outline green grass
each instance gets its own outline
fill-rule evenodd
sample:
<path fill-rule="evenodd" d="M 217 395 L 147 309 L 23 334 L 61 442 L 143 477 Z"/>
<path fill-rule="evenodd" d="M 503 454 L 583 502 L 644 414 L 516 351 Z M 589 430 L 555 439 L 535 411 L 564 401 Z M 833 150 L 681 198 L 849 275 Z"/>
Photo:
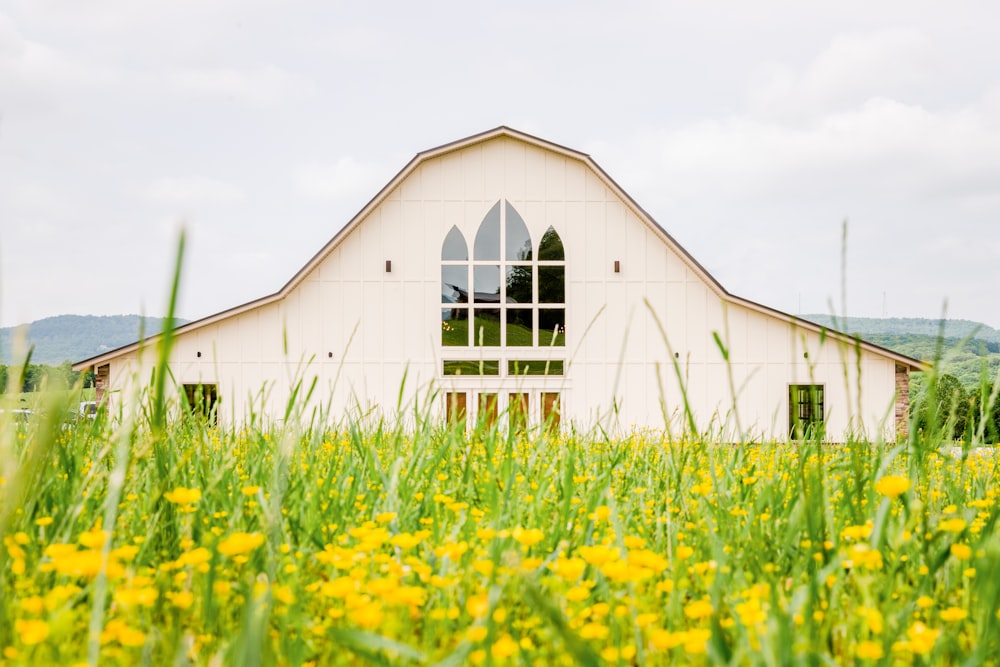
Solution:
<path fill-rule="evenodd" d="M 0 646 L 7 664 L 67 664 L 88 659 L 88 631 L 97 628 L 92 660 L 101 664 L 173 664 L 180 654 L 196 663 L 285 664 L 626 664 L 845 664 L 867 650 L 903 664 L 995 664 L 1000 651 L 1000 546 L 997 534 L 999 458 L 992 452 L 963 458 L 939 453 L 934 441 L 915 438 L 895 448 L 854 441 L 843 446 L 766 444 L 722 446 L 693 437 L 672 442 L 654 431 L 614 440 L 590 434 L 480 430 L 468 437 L 426 417 L 406 429 L 388 422 L 320 427 L 294 416 L 281 428 L 215 429 L 196 419 L 170 420 L 162 431 L 147 417 L 134 425 L 105 418 L 65 430 L 39 416 L 26 425 L 3 427 L 0 580 Z M 897 498 L 880 494 L 881 481 L 896 475 L 908 488 Z"/>
<path fill-rule="evenodd" d="M 446 347 L 453 346 L 468 347 L 468 320 L 461 320 L 457 319 L 445 321 L 442 328 L 442 345 Z M 497 347 L 501 345 L 501 330 L 499 321 L 486 318 L 477 318 L 478 329 L 475 334 L 475 346 Z M 532 329 L 518 324 L 508 324 L 506 347 L 529 347 L 533 346 Z M 565 346 L 565 333 L 558 333 L 553 337 L 552 332 L 541 332 L 539 344 L 543 347 L 551 346 L 560 347 Z"/>
<path fill-rule="evenodd" d="M 957 451 L 941 446 L 950 439 L 949 416 L 932 410 L 929 423 L 898 444 L 851 441 L 836 447 L 819 442 L 718 444 L 693 431 L 672 436 L 653 430 L 612 437 L 600 428 L 520 431 L 482 423 L 468 434 L 418 409 L 401 421 L 305 414 L 310 388 L 295 384 L 280 425 L 263 426 L 260 414 L 230 428 L 215 428 L 174 404 L 167 377 L 170 337 L 166 335 L 155 373 L 132 409 L 66 425 L 59 417 L 73 400 L 62 394 L 38 396 L 39 411 L 25 424 L 0 414 L 0 663 L 119 665 L 811 665 L 1000 665 L 1000 457 L 974 431 Z"/>

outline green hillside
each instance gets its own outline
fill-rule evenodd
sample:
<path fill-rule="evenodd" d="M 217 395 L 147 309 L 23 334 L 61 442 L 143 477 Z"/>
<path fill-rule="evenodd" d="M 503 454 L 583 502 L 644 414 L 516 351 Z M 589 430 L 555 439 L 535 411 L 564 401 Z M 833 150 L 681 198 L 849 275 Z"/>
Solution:
<path fill-rule="evenodd" d="M 31 361 L 36 364 L 57 365 L 67 361 L 76 362 L 131 343 L 139 339 L 141 331 L 147 336 L 161 332 L 164 318 L 144 318 L 138 315 L 96 316 L 61 315 L 35 321 L 27 325 L 27 346 L 34 346 Z M 17 360 L 14 355 L 14 341 L 19 327 L 0 328 L 0 363 L 9 364 Z M 178 320 L 181 325 L 186 320 Z"/>
<path fill-rule="evenodd" d="M 959 319 L 944 320 L 923 318 L 874 318 L 852 317 L 844 318 L 837 318 L 835 323 L 833 316 L 820 314 L 803 314 L 796 317 L 838 330 L 845 330 L 850 333 L 889 335 L 906 335 L 911 334 L 929 336 L 935 339 L 942 335 L 946 339 L 960 340 L 969 337 L 1000 344 L 1000 331 L 979 322 Z"/>
<path fill-rule="evenodd" d="M 842 330 L 875 344 L 923 361 L 938 362 L 941 373 L 953 375 L 966 388 L 978 386 L 985 372 L 990 383 L 996 380 L 1000 367 L 1000 331 L 981 323 L 967 320 L 938 320 L 915 318 L 847 318 L 847 327 L 841 327 L 843 321 L 826 315 L 807 314 L 797 316 L 824 326 Z"/>

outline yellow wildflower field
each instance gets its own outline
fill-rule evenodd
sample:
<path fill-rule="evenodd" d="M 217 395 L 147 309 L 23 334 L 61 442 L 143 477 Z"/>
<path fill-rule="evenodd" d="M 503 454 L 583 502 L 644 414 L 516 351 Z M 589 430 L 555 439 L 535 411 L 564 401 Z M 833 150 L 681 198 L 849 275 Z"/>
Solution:
<path fill-rule="evenodd" d="M 446 427 L 218 430 L 192 420 L 160 432 L 126 431 L 103 422 L 54 431 L 29 423 L 6 431 L 0 493 L 0 665 L 148 664 L 417 665 L 997 664 L 1000 653 L 1000 543 L 997 538 L 998 458 L 991 451 L 968 457 L 944 453 L 915 441 L 900 445 L 796 443 L 715 444 L 648 433 L 612 440 L 593 434 L 509 433 L 485 428 L 468 435 Z"/>

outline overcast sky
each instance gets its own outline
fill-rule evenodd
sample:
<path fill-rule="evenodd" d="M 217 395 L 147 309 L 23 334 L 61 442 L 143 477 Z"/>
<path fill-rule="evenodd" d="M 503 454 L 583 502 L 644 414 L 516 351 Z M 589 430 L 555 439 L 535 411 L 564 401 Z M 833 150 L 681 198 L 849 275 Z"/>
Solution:
<path fill-rule="evenodd" d="M 189 230 L 179 314 L 193 320 L 279 290 L 416 152 L 504 124 L 589 154 L 729 291 L 787 312 L 841 312 L 841 224 L 847 219 L 847 314 L 859 316 L 939 317 L 946 301 L 948 315 L 1000 326 L 1000 12 L 995 2 L 745 0 L 684 2 L 334 2 L 327 0 L 0 0 L 0 324 L 7 326 L 58 314 L 164 314 L 172 258 L 181 223 Z"/>

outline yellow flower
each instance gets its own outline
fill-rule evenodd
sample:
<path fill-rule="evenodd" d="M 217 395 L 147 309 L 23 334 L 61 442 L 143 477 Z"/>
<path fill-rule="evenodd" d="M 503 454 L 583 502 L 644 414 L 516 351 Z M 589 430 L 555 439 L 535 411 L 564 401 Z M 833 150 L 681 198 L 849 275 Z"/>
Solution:
<path fill-rule="evenodd" d="M 600 567 L 620 557 L 619 551 L 615 548 L 602 545 L 594 545 L 592 546 L 582 546 L 577 549 L 578 553 L 587 563 L 596 567 Z"/>
<path fill-rule="evenodd" d="M 961 518 L 953 517 L 939 522 L 938 526 L 938 530 L 957 533 L 962 531 L 967 525 L 965 521 Z"/>
<path fill-rule="evenodd" d="M 256 495 L 261 489 L 261 487 L 256 485 L 249 485 L 241 488 L 241 493 L 246 496 L 250 497 Z"/>
<path fill-rule="evenodd" d="M 711 636 L 711 631 L 705 628 L 695 628 L 687 632 L 684 647 L 685 652 L 696 655 L 705 653 L 708 640 Z"/>
<path fill-rule="evenodd" d="M 684 612 L 685 616 L 692 619 L 698 619 L 707 617 L 711 615 L 713 611 L 713 607 L 710 601 L 703 599 L 690 601 L 685 607 Z"/>
<path fill-rule="evenodd" d="M 684 644 L 688 637 L 688 633 L 683 631 L 673 632 L 663 629 L 656 629 L 650 635 L 650 641 L 653 647 L 658 650 L 668 650 Z"/>
<path fill-rule="evenodd" d="M 858 658 L 870 660 L 877 660 L 882 658 L 884 654 L 882 647 L 880 644 L 873 641 L 867 640 L 859 643 L 856 650 L 856 654 Z"/>
<path fill-rule="evenodd" d="M 934 630 L 926 627 L 923 623 L 918 621 L 906 631 L 909 639 L 908 646 L 913 653 L 924 655 L 930 652 L 933 648 L 940 633 L 940 630 Z"/>
<path fill-rule="evenodd" d="M 31 596 L 20 601 L 19 606 L 28 613 L 35 614 L 41 614 L 44 609 L 44 599 L 39 596 Z"/>
<path fill-rule="evenodd" d="M 477 618 L 485 616 L 489 608 L 488 596 L 482 594 L 470 596 L 466 602 L 466 611 L 472 616 Z"/>
<path fill-rule="evenodd" d="M 967 618 L 968 614 L 965 610 L 957 607 L 950 607 L 940 612 L 940 616 L 943 621 L 959 621 Z"/>
<path fill-rule="evenodd" d="M 199 501 L 201 497 L 201 491 L 193 488 L 177 487 L 172 491 L 165 492 L 164 496 L 169 502 L 180 505 L 187 505 L 195 503 Z"/>
<path fill-rule="evenodd" d="M 528 529 L 523 529 L 519 527 L 512 530 L 512 536 L 516 541 L 524 546 L 529 547 L 533 546 L 539 542 L 544 538 L 544 534 L 541 530 L 536 528 Z"/>
<path fill-rule="evenodd" d="M 606 639 L 610 631 L 609 627 L 599 622 L 592 622 L 584 625 L 579 631 L 580 636 L 586 639 L 596 639 L 601 640 Z"/>
<path fill-rule="evenodd" d="M 951 544 L 950 551 L 953 556 L 959 560 L 969 560 L 972 556 L 972 549 L 967 544 Z"/>
<path fill-rule="evenodd" d="M 238 532 L 231 535 L 219 543 L 218 547 L 218 551 L 227 556 L 234 556 L 249 553 L 264 543 L 264 536 L 259 533 L 252 533 Z"/>
<path fill-rule="evenodd" d="M 91 530 L 81 534 L 78 541 L 84 546 L 93 549 L 101 547 L 108 537 L 108 532 L 100 529 L 96 524 L 95 527 Z"/>
<path fill-rule="evenodd" d="M 878 480 L 875 485 L 875 491 L 884 496 L 891 498 L 896 498 L 904 493 L 909 489 L 911 484 L 909 479 L 900 476 L 892 475 L 887 475 Z"/>
<path fill-rule="evenodd" d="M 115 601 L 124 606 L 137 606 L 152 607 L 158 597 L 158 592 L 156 588 L 150 587 L 140 587 L 136 588 L 123 588 L 115 591 L 114 596 Z"/>
<path fill-rule="evenodd" d="M 572 582 L 578 580 L 583 573 L 586 567 L 586 562 L 579 558 L 563 558 L 561 557 L 549 566 L 555 573 L 567 582 Z"/>
<path fill-rule="evenodd" d="M 206 548 L 202 547 L 198 547 L 181 555 L 176 562 L 179 567 L 183 567 L 189 565 L 198 565 L 209 562 L 211 559 L 211 552 Z"/>
<path fill-rule="evenodd" d="M 490 652 L 494 659 L 501 660 L 510 656 L 518 650 L 518 644 L 513 640 L 509 634 L 504 634 L 492 645 Z"/>
<path fill-rule="evenodd" d="M 40 527 L 48 526 L 52 524 L 54 520 L 52 517 L 41 517 L 35 520 L 35 524 Z"/>
<path fill-rule="evenodd" d="M 20 638 L 21 642 L 26 645 L 35 645 L 40 643 L 48 637 L 50 630 L 47 622 L 40 620 L 25 620 L 19 619 L 15 621 L 15 629 Z"/>
<path fill-rule="evenodd" d="M 185 610 L 191 607 L 194 602 L 194 595 L 189 591 L 181 591 L 179 592 L 167 592 L 166 596 L 176 608 Z"/>

